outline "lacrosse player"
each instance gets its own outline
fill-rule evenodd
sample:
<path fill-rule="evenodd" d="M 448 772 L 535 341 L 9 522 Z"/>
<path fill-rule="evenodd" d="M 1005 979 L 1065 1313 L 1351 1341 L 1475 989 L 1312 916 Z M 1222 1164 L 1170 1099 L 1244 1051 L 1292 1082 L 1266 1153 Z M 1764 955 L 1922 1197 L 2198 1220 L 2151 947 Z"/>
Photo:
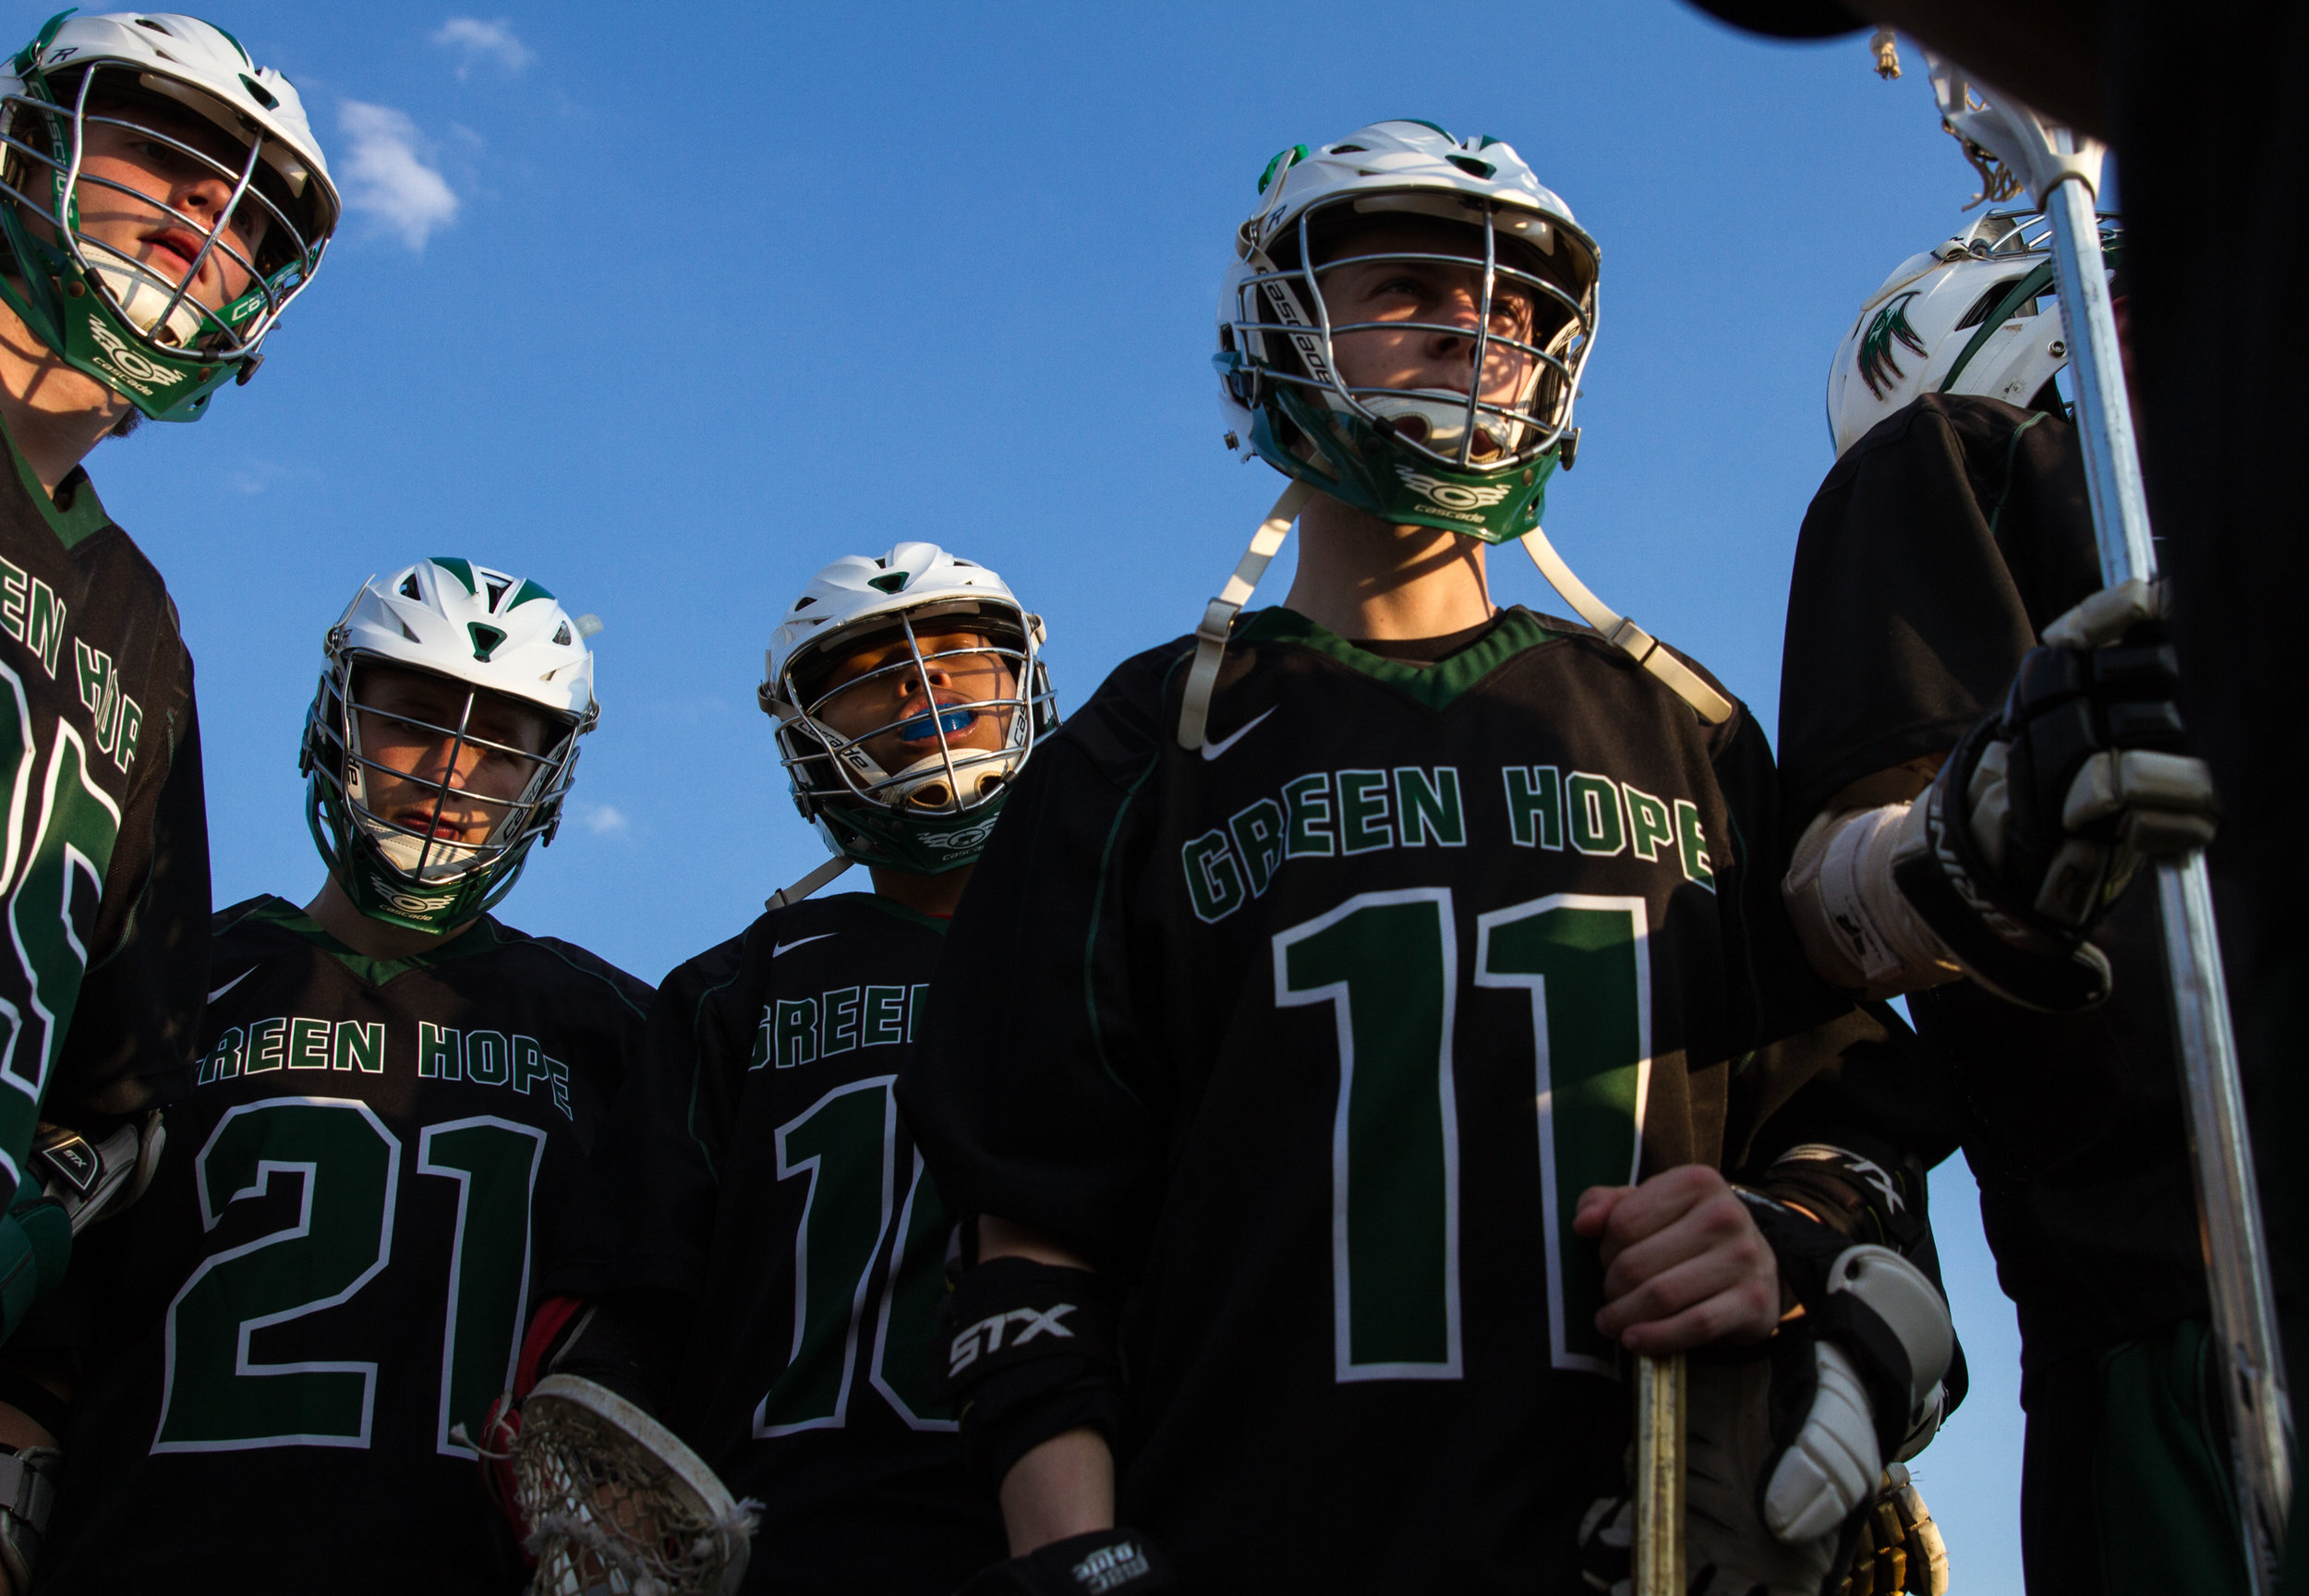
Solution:
<path fill-rule="evenodd" d="M 583 737 L 598 719 L 586 629 L 539 584 L 460 559 L 439 557 L 366 583 L 333 628 L 302 743 L 309 818 L 328 877 L 306 908 L 264 895 L 217 915 L 198 1085 L 169 1115 L 170 1134 L 141 1202 L 87 1235 L 68 1288 L 77 1368 L 69 1400 L 37 1400 L 30 1415 L 67 1443 L 53 1523 L 16 1523 L 11 1576 L 38 1550 L 33 1590 L 63 1591 L 512 1591 L 521 1585 L 521 1556 L 475 1483 L 472 1436 L 509 1376 L 530 1300 L 534 1270 L 620 1082 L 639 1053 L 650 988 L 574 945 L 514 930 L 490 913 L 558 824 Z"/>
<path fill-rule="evenodd" d="M 942 1318 L 937 1357 L 973 1459 L 999 1487 L 1011 1552 L 973 1591 L 1142 1590 L 1243 1591 L 1586 1591 L 1630 1435 L 1621 1354 L 1721 1348 L 1747 1428 L 1700 1435 L 1736 1465 L 1711 1504 L 1716 1538 L 1693 1549 L 1698 1590 L 1818 1590 L 1890 1458 L 1930 1432 L 1953 1345 L 1921 1232 L 1922 1161 L 1811 1110 L 1813 1081 L 1896 1040 L 1812 978 L 1779 905 L 1773 769 L 1761 730 L 1698 669 L 1614 618 L 1612 635 L 1491 603 L 1488 547 L 1535 532 L 1543 484 L 1572 450 L 1571 405 L 1595 330 L 1597 248 L 1510 145 L 1392 120 L 1270 163 L 1221 290 L 1216 354 L 1231 439 L 1295 480 L 1198 633 L 1128 660 L 1022 776 L 949 938 L 899 1098 L 962 1229 L 964 1272 Z M 1305 542 L 1286 603 L 1228 624 L 1296 513 Z"/>
<path fill-rule="evenodd" d="M 172 14 L 61 15 L 0 66 L 0 420 L 10 465 L 0 472 L 0 739 L 19 795 L 6 819 L 5 912 L 13 929 L 0 972 L 13 1091 L 0 1092 L 0 1209 L 22 1198 L 0 1221 L 0 1337 L 60 1278 L 94 1180 L 108 1199 L 149 1148 L 155 1106 L 187 1088 L 200 1006 L 210 902 L 201 778 L 190 664 L 163 579 L 101 502 L 80 463 L 101 441 L 149 418 L 198 420 L 220 386 L 254 374 L 265 334 L 310 279 L 338 218 L 338 199 L 294 87 L 211 24 Z M 54 1438 L 0 1419 L 0 1500 L 25 1500 L 22 1464 L 6 1450 Z"/>
<path fill-rule="evenodd" d="M 1788 616 L 1780 718 L 1785 828 L 1795 841 L 1789 905 L 1822 973 L 1852 990 L 1909 991 L 1910 1012 L 1943 1075 L 1937 1100 L 1956 1116 L 2002 1284 L 2018 1307 L 2028 1429 L 2021 1499 L 2024 1552 L 2031 1592 L 2244 1590 L 2215 1387 L 2216 1364 L 2154 896 L 2122 890 L 2143 846 L 2210 829 L 2202 768 L 2180 756 L 2170 668 L 2151 632 L 2075 671 L 2076 652 L 2039 645 L 2075 634 L 2101 579 L 2078 443 L 2054 381 L 2068 357 L 2046 222 L 2029 213 L 1994 212 L 1898 268 L 1862 308 L 1831 367 L 1828 412 L 1838 457 L 1803 522 Z M 1933 802 L 1981 792 L 1962 820 L 1966 833 L 2001 833 L 2007 856 L 2033 851 L 2048 878 L 1990 933 L 1966 910 L 1943 942 L 1946 900 L 1913 863 Z M 2069 794 L 2102 729 L 2130 729 L 2118 792 L 2137 802 L 2087 816 Z M 2065 687 L 2018 742 L 2005 735 L 2006 703 L 2029 710 L 2032 676 Z M 1956 782 L 1967 753 L 2003 779 Z M 2068 683 L 2108 683 L 2111 702 L 2097 705 Z"/>
<path fill-rule="evenodd" d="M 925 542 L 903 542 L 880 558 L 845 557 L 823 568 L 788 609 L 772 639 L 759 701 L 772 717 L 795 802 L 834 855 L 743 932 L 667 975 L 651 1015 L 648 1065 L 630 1083 L 594 1164 L 600 1185 L 549 1301 L 529 1338 L 536 1372 L 590 1377 L 659 1419 L 737 1494 L 763 1504 L 744 1590 L 942 1595 L 1002 1552 L 992 1493 L 967 1479 L 951 1414 L 929 1384 L 928 1352 L 953 1221 L 896 1109 L 892 1088 L 954 908 L 1017 774 L 1057 719 L 1040 654 L 1042 626 L 994 572 Z M 869 867 L 872 890 L 797 901 L 854 861 Z"/>

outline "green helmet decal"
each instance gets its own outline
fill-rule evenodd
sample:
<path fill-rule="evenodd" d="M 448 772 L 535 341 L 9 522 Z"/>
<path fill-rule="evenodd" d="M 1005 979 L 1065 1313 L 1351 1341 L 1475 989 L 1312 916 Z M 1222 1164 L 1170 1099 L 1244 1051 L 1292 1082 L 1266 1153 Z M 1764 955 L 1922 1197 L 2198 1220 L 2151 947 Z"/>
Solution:
<path fill-rule="evenodd" d="M 1856 357 L 1860 373 L 1871 392 L 1880 395 L 1892 381 L 1905 375 L 1898 364 L 1895 344 L 1904 345 L 1917 356 L 1928 356 L 1928 348 L 1909 323 L 1905 312 L 1907 305 L 1920 296 L 1917 291 L 1910 291 L 1895 297 L 1876 313 L 1862 339 Z"/>
<path fill-rule="evenodd" d="M 74 16 L 54 17 L 0 75 L 0 151 L 7 174 L 0 205 L 0 297 L 60 360 L 125 395 L 145 417 L 170 421 L 197 420 L 218 388 L 254 375 L 263 338 L 316 272 L 341 209 L 295 89 L 275 71 L 252 66 L 237 42 L 212 25 L 175 14 Z M 229 197 L 205 216 L 84 165 L 91 128 L 125 128 L 231 185 Z M 200 243 L 180 278 L 117 239 L 107 241 L 83 225 L 82 205 L 100 191 L 118 196 Z M 210 306 L 198 290 L 237 274 L 247 285 L 232 301 Z M 196 142 L 220 131 L 239 147 L 229 161 Z"/>

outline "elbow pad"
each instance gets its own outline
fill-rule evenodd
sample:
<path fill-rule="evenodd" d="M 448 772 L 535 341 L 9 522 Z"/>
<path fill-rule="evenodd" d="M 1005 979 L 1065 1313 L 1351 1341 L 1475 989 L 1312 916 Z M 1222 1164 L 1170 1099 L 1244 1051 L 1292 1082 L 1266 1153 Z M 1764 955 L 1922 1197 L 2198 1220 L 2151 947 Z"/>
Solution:
<path fill-rule="evenodd" d="M 1792 920 L 1814 969 L 1833 985 L 1876 1000 L 1959 979 L 1967 972 L 1894 883 L 1895 864 L 1924 848 L 1923 811 L 1915 804 L 1895 804 L 1870 809 L 1829 810 L 1815 818 L 1799 839 L 1782 890 Z"/>
<path fill-rule="evenodd" d="M 1119 1431 L 1125 1390 L 1119 1356 L 1116 1293 L 1096 1273 L 1005 1255 L 965 1271 L 940 1308 L 933 1372 L 940 1398 L 953 1407 L 971 1465 L 997 1484 L 1020 1458 L 1044 1442 L 1082 1426 L 1099 1430 L 1112 1445 Z"/>

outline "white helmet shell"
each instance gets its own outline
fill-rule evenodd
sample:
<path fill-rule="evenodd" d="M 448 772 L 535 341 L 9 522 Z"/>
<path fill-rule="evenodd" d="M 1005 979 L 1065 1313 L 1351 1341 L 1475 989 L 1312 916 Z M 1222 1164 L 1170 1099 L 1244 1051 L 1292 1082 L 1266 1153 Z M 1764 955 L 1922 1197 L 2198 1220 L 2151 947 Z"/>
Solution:
<path fill-rule="evenodd" d="M 550 593 L 537 583 L 451 557 L 436 557 L 364 585 L 331 635 L 332 656 L 360 655 L 428 671 L 538 705 L 572 724 L 595 718 L 593 662 L 585 622 L 570 617 Z"/>
<path fill-rule="evenodd" d="M 837 635 L 855 633 L 864 623 L 936 603 L 982 601 L 1008 609 L 1041 636 L 1041 618 L 1027 615 L 1003 579 L 992 570 L 952 554 L 930 542 L 909 541 L 897 544 L 884 557 L 843 556 L 817 572 L 780 621 L 766 656 L 764 706 L 795 662 Z"/>
<path fill-rule="evenodd" d="M 2056 297 L 2049 224 L 2034 213 L 1991 212 L 1937 248 L 1905 260 L 1865 303 L 1834 356 L 1827 388 L 1827 419 L 1839 456 L 1879 423 L 1921 395 L 1932 393 L 1985 396 L 2026 408 L 2068 361 L 2068 342 Z M 2104 244 L 2113 240 L 2113 225 L 2104 218 Z"/>

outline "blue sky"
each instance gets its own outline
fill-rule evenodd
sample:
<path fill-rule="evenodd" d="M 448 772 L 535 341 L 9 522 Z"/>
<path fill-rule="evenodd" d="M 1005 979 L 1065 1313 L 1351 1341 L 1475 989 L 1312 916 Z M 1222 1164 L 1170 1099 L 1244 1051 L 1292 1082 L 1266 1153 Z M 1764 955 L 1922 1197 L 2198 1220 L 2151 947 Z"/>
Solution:
<path fill-rule="evenodd" d="M 199 663 L 219 902 L 317 887 L 294 753 L 326 627 L 363 577 L 424 554 L 456 553 L 531 576 L 608 623 L 596 644 L 604 720 L 584 754 L 571 821 L 507 905 L 513 923 L 581 942 L 647 978 L 743 926 L 767 894 L 823 857 L 793 816 L 753 691 L 775 615 L 827 558 L 928 537 L 998 568 L 1051 624 L 1049 659 L 1063 704 L 1079 703 L 1119 658 L 1190 627 L 1276 490 L 1271 473 L 1227 460 L 1207 358 L 1226 243 L 1275 151 L 1400 115 L 1512 141 L 1602 246 L 1602 330 L 1586 378 L 1579 466 L 1551 489 L 1550 534 L 1602 598 L 1702 659 L 1771 723 L 1787 574 L 1801 511 L 1831 458 L 1821 404 L 1829 357 L 1861 300 L 1900 260 L 1957 230 L 1972 175 L 1937 124 L 1919 62 L 1894 86 L 1871 74 L 1864 42 L 1783 48 L 1735 37 L 1669 0 L 1537 4 L 715 6 L 320 6 L 240 0 L 214 18 L 298 83 L 354 211 L 318 282 L 273 338 L 263 372 L 193 429 L 153 426 L 91 461 L 100 491 L 168 575 Z M 1972 1596 L 2018 1592 L 2016 1346 L 1959 1159 L 1936 1178 L 1938 1215 L 1975 1394 L 1916 1470 Z M 1563 611 L 1514 551 L 1493 563 L 1501 598 Z M 25 38 L 46 9 L 10 3 Z M 1287 551 L 1262 591 L 1286 590 Z"/>

